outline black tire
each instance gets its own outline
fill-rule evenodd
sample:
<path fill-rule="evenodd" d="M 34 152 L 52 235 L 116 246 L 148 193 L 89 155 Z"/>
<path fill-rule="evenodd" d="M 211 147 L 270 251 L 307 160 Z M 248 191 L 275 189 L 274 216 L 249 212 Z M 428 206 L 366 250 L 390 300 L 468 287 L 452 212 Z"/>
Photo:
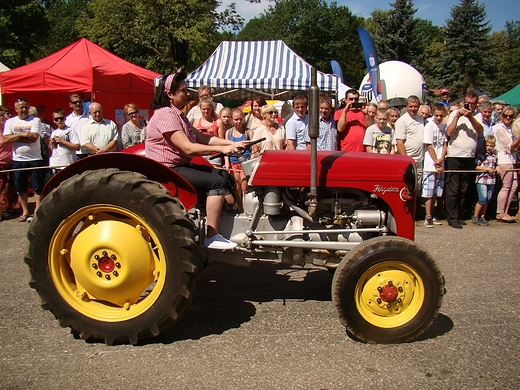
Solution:
<path fill-rule="evenodd" d="M 52 312 L 62 327 L 68 327 L 83 339 L 93 341 L 101 340 L 110 345 L 117 343 L 138 343 L 140 339 L 156 336 L 177 322 L 190 305 L 199 283 L 202 266 L 202 255 L 199 246 L 195 244 L 193 226 L 182 204 L 161 185 L 133 172 L 125 172 L 113 169 L 86 172 L 66 180 L 46 197 L 39 208 L 28 232 L 29 246 L 25 261 L 29 266 L 32 279 L 29 285 L 39 293 L 42 307 Z"/>
<path fill-rule="evenodd" d="M 348 253 L 341 261 L 334 275 L 332 286 L 332 297 L 341 322 L 346 328 L 348 335 L 356 340 L 371 343 L 398 343 L 412 341 L 422 334 L 434 321 L 441 306 L 444 289 L 444 280 L 442 274 L 429 254 L 412 241 L 397 237 L 377 237 L 364 242 Z"/>

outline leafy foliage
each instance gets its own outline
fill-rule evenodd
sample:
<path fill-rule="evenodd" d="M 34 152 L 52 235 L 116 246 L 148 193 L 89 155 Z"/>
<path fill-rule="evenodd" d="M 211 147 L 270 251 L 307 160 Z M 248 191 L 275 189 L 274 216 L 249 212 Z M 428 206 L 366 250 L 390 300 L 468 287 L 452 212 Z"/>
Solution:
<path fill-rule="evenodd" d="M 313 66 L 322 71 L 330 72 L 330 61 L 334 59 L 341 65 L 346 84 L 358 86 L 365 73 L 364 60 L 358 34 L 356 29 L 363 25 L 363 19 L 353 15 L 347 7 L 339 6 L 334 1 L 328 6 L 324 0 L 303 0 L 299 1 L 285 0 L 277 0 L 274 5 L 270 5 L 266 12 L 248 22 L 244 29 L 239 32 L 237 37 L 241 40 L 283 40 L 297 53 Z"/>
<path fill-rule="evenodd" d="M 42 56 L 48 55 L 61 49 L 82 37 L 76 27 L 76 21 L 81 15 L 85 14 L 89 0 L 45 0 L 45 13 L 48 23 L 48 34 L 47 43 L 42 51 Z"/>
<path fill-rule="evenodd" d="M 452 7 L 451 12 L 451 18 L 447 20 L 447 27 L 445 33 L 445 44 L 439 67 L 444 71 L 440 79 L 443 84 L 459 95 L 465 94 L 468 88 L 485 90 L 487 80 L 494 78 L 494 59 L 489 56 L 489 40 L 488 35 L 491 29 L 486 18 L 485 6 L 480 4 L 475 0 L 461 0 L 460 4 Z"/>
<path fill-rule="evenodd" d="M 372 17 L 378 28 L 377 34 L 373 38 L 378 51 L 378 57 L 381 62 L 392 60 L 397 60 L 412 64 L 419 51 L 419 41 L 416 33 L 418 21 L 414 16 L 417 10 L 413 5 L 412 0 L 397 0 L 390 5 L 393 7 L 390 11 L 373 12 Z"/>
<path fill-rule="evenodd" d="M 359 38 L 356 30 L 358 26 L 367 29 L 374 39 L 380 61 L 399 60 L 410 63 L 424 75 L 428 86 L 435 88 L 447 87 L 457 94 L 462 94 L 468 88 L 476 88 L 493 96 L 497 96 L 517 85 L 520 79 L 520 20 L 507 22 L 503 30 L 490 34 L 490 26 L 486 19 L 485 5 L 475 0 L 462 0 L 451 9 L 451 18 L 447 20 L 445 27 L 434 26 L 430 21 L 415 17 L 416 9 L 412 0 L 395 0 L 390 11 L 375 9 L 369 19 L 354 16 L 349 8 L 321 0 L 239 0 L 253 3 L 270 2 L 267 10 L 259 16 L 249 21 L 243 29 L 244 20 L 237 12 L 234 3 L 222 11 L 219 0 L 1 0 L 0 5 L 0 61 L 10 67 L 20 66 L 57 51 L 81 37 L 86 37 L 128 61 L 163 74 L 182 64 L 190 71 L 205 61 L 221 40 L 241 39 L 245 40 L 282 39 L 303 58 L 322 71 L 330 72 L 330 62 L 333 58 L 341 64 L 346 84 L 357 87 L 366 72 Z"/>
<path fill-rule="evenodd" d="M 238 28 L 242 25 L 243 21 L 236 13 L 233 5 L 222 13 L 215 12 L 220 3 L 215 0 L 204 1 L 194 0 L 142 0 L 137 2 L 133 0 L 92 0 L 88 6 L 88 12 L 78 21 L 79 31 L 93 41 L 122 57 L 136 64 L 164 73 L 182 65 L 192 68 L 206 58 L 217 44 L 218 29 L 227 27 Z"/>
<path fill-rule="evenodd" d="M 493 33 L 490 39 L 491 50 L 496 61 L 497 71 L 497 75 L 490 87 L 490 91 L 495 96 L 501 95 L 517 85 L 520 80 L 520 68 L 518 65 L 520 62 L 520 21 L 508 21 L 505 26 L 505 30 Z"/>
<path fill-rule="evenodd" d="M 372 12 L 372 17 L 367 23 L 367 29 L 372 34 L 380 62 L 392 60 L 402 61 L 410 64 L 419 70 L 423 75 L 428 75 L 428 62 L 429 60 L 428 49 L 433 50 L 441 44 L 443 37 L 441 28 L 433 25 L 432 22 L 414 17 L 417 9 L 413 7 L 413 2 L 409 0 L 398 0 L 390 5 L 394 8 L 388 11 L 384 11 L 377 9 Z"/>
<path fill-rule="evenodd" d="M 44 10 L 40 1 L 34 0 L 2 0 L 0 7 L 0 61 L 11 68 L 26 64 L 39 58 L 38 53 L 46 40 L 48 27 L 48 23 L 44 14 Z"/>

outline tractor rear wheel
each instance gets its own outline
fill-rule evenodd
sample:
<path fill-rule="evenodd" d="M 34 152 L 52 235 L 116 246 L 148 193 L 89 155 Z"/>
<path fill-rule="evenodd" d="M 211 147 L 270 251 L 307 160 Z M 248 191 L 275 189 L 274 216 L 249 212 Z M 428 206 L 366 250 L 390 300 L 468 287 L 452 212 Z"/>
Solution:
<path fill-rule="evenodd" d="M 357 340 L 372 343 L 397 343 L 411 341 L 423 333 L 432 323 L 436 317 L 440 308 L 444 291 L 444 281 L 441 273 L 431 256 L 412 241 L 397 237 L 377 237 L 364 242 L 351 251 L 343 258 L 334 275 L 332 286 L 332 298 L 341 321 L 346 328 L 348 335 Z"/>
<path fill-rule="evenodd" d="M 202 268 L 201 249 L 195 244 L 193 226 L 182 204 L 161 185 L 133 172 L 106 169 L 86 172 L 66 180 L 43 200 L 28 231 L 29 247 L 25 260 L 29 266 L 32 279 L 29 285 L 38 291 L 43 308 L 51 311 L 63 327 L 70 327 L 73 333 L 86 340 L 102 340 L 108 344 L 129 342 L 135 345 L 141 339 L 158 335 L 164 330 L 176 323 L 190 305 L 199 283 L 199 274 Z"/>

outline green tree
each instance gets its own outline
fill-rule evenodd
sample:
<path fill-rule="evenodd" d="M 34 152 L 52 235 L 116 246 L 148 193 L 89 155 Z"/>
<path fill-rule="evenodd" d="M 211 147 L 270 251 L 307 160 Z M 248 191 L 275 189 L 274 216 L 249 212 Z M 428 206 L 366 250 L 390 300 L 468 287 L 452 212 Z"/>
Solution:
<path fill-rule="evenodd" d="M 81 38 L 81 36 L 76 26 L 76 20 L 86 13 L 87 7 L 89 0 L 45 0 L 45 15 L 48 22 L 48 30 L 47 41 L 41 55 L 46 55 L 50 54 L 64 47 Z"/>
<path fill-rule="evenodd" d="M 489 54 L 489 39 L 488 35 L 491 29 L 488 22 L 485 7 L 475 0 L 461 0 L 459 5 L 451 7 L 451 18 L 447 20 L 447 27 L 445 33 L 445 45 L 439 68 L 443 71 L 440 81 L 445 86 L 449 88 L 456 94 L 464 95 L 468 88 L 484 90 L 488 79 L 492 79 L 494 75 L 494 60 Z"/>
<path fill-rule="evenodd" d="M 92 0 L 88 5 L 88 12 L 78 20 L 78 28 L 81 34 L 129 61 L 157 72 L 165 73 L 180 65 L 187 66 L 188 70 L 198 66 L 214 49 L 218 43 L 219 31 L 226 29 L 236 30 L 243 25 L 243 19 L 237 14 L 233 3 L 221 13 L 216 11 L 220 3 L 215 0 L 200 1 L 195 0 L 116 0 Z"/>
<path fill-rule="evenodd" d="M 41 2 L 37 0 L 2 0 L 0 7 L 0 61 L 11 68 L 24 65 L 39 58 L 38 53 L 45 42 L 48 28 L 48 24 L 44 14 L 44 10 Z"/>
<path fill-rule="evenodd" d="M 366 21 L 367 29 L 371 34 L 374 40 L 380 62 L 395 60 L 406 62 L 413 66 L 425 77 L 427 85 L 437 85 L 437 64 L 431 64 L 431 55 L 439 54 L 439 49 L 443 47 L 442 42 L 443 38 L 442 28 L 433 25 L 431 21 L 414 17 L 416 10 L 413 6 L 413 2 L 408 0 L 398 0 L 391 5 L 393 9 L 386 11 L 377 9 L 372 12 L 371 17 Z"/>
<path fill-rule="evenodd" d="M 501 95 L 517 85 L 520 81 L 520 69 L 518 65 L 520 62 L 520 21 L 508 21 L 505 26 L 505 30 L 495 32 L 491 35 L 490 42 L 493 57 L 496 61 L 497 71 L 497 77 L 493 79 L 493 83 L 490 87 L 490 92 L 495 96 Z"/>
<path fill-rule="evenodd" d="M 334 59 L 341 65 L 346 84 L 357 87 L 361 81 L 365 73 L 364 59 L 358 34 L 356 28 L 363 25 L 363 18 L 354 16 L 347 7 L 339 6 L 334 1 L 329 4 L 322 0 L 278 0 L 263 13 L 259 17 L 251 19 L 244 28 L 236 35 L 239 40 L 283 40 L 297 53 L 313 66 L 322 71 L 330 72 L 330 61 Z"/>
<path fill-rule="evenodd" d="M 399 60 L 413 65 L 421 51 L 420 37 L 418 34 L 419 20 L 414 17 L 417 9 L 413 7 L 413 1 L 409 0 L 397 0 L 393 3 L 391 3 L 392 9 L 388 11 L 375 10 L 372 14 L 372 18 L 376 25 L 373 38 L 377 49 L 379 60 L 382 62 L 390 60 Z"/>

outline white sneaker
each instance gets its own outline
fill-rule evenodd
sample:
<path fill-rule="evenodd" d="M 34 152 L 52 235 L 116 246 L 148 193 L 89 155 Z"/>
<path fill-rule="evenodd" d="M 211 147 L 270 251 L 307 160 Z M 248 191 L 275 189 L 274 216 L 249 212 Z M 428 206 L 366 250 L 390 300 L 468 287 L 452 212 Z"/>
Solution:
<path fill-rule="evenodd" d="M 237 244 L 229 240 L 228 240 L 219 234 L 217 234 L 209 238 L 205 238 L 204 242 L 204 246 L 209 249 L 225 250 L 229 249 L 233 249 L 237 247 Z"/>

